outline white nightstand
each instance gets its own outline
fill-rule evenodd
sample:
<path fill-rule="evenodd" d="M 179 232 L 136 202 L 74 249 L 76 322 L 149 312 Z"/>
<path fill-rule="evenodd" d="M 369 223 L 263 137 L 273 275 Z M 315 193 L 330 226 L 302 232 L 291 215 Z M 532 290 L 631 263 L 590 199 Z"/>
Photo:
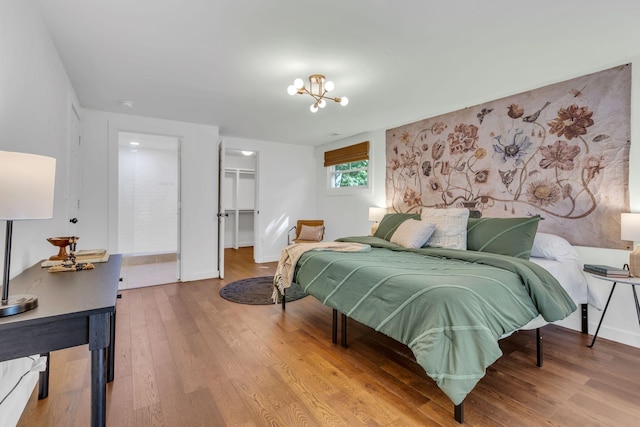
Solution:
<path fill-rule="evenodd" d="M 608 298 L 603 312 L 596 331 L 594 335 L 591 344 L 587 347 L 593 347 L 599 331 L 601 325 L 603 321 L 612 296 L 617 284 L 619 283 L 631 285 L 635 302 L 635 303 L 639 325 L 640 323 L 640 305 L 637 294 L 635 286 L 640 284 L 640 277 L 610 277 L 593 274 L 590 274 L 590 276 L 600 280 L 611 282 L 613 283 L 611 291 Z"/>

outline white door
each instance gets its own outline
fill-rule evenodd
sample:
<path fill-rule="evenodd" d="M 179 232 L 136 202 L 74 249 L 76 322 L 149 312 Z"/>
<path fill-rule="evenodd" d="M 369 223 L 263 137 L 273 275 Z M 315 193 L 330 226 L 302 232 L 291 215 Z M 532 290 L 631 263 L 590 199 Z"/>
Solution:
<path fill-rule="evenodd" d="M 219 173 L 218 196 L 218 211 L 217 215 L 218 219 L 218 263 L 219 277 L 224 279 L 224 260 L 225 238 L 225 219 L 228 214 L 226 213 L 225 200 L 225 187 L 224 183 L 225 177 L 225 145 L 224 140 L 221 140 L 219 144 Z"/>
<path fill-rule="evenodd" d="M 68 151 L 67 190 L 66 198 L 68 218 L 68 236 L 81 236 L 80 209 L 80 187 L 82 172 L 81 145 L 80 119 L 76 110 L 71 103 L 69 117 L 69 142 Z"/>

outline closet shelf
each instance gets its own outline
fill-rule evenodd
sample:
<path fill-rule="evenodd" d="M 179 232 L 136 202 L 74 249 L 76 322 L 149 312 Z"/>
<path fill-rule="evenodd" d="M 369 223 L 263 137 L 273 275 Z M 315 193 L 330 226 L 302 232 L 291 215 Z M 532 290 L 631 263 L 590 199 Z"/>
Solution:
<path fill-rule="evenodd" d="M 235 214 L 236 212 L 243 213 L 254 213 L 254 209 L 253 208 L 249 208 L 247 209 L 229 209 L 225 210 L 225 212 L 231 214 Z"/>

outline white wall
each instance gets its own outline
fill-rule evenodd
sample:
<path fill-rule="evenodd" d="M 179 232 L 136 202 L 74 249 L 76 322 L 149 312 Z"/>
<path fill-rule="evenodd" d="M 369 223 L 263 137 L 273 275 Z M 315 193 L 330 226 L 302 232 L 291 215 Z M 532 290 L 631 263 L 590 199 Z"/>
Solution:
<path fill-rule="evenodd" d="M 368 207 L 384 207 L 386 203 L 385 194 L 385 130 L 375 130 L 314 148 L 315 155 L 316 181 L 315 191 L 317 195 L 318 217 L 325 220 L 325 240 L 334 240 L 339 237 L 350 236 L 358 236 L 370 234 L 372 223 L 368 221 Z M 354 194 L 329 194 L 328 187 L 327 169 L 323 167 L 324 156 L 323 152 L 363 142 L 370 141 L 369 163 L 370 167 L 371 191 Z"/>
<path fill-rule="evenodd" d="M 118 133 L 122 131 L 173 136 L 181 138 L 181 199 L 182 203 L 181 222 L 181 281 L 187 281 L 218 277 L 217 256 L 217 223 L 218 153 L 217 149 L 219 138 L 218 127 L 90 110 L 84 110 L 83 131 L 83 178 L 81 213 L 83 220 L 83 240 L 86 247 L 106 247 L 110 252 L 118 249 Z"/>
<path fill-rule="evenodd" d="M 65 71 L 40 15 L 32 2 L 20 0 L 1 0 L 0 8 L 0 150 L 23 152 L 56 157 L 56 178 L 53 220 L 15 221 L 13 229 L 11 271 L 11 278 L 40 259 L 56 254 L 57 250 L 46 241 L 47 237 L 66 235 L 70 232 L 66 195 L 68 160 L 69 118 L 72 103 L 78 103 Z M 5 222 L 0 221 L 0 237 L 4 243 Z M 0 255 L 4 258 L 4 244 L 0 248 Z"/>
<path fill-rule="evenodd" d="M 252 150 L 257 152 L 256 178 L 258 182 L 256 216 L 257 240 L 254 244 L 254 260 L 259 263 L 277 261 L 281 250 L 287 245 L 287 231 L 299 219 L 309 219 L 317 217 L 316 208 L 315 185 L 314 173 L 316 162 L 313 148 L 293 145 L 223 136 L 227 148 Z"/>
<path fill-rule="evenodd" d="M 316 147 L 316 181 L 318 216 L 324 218 L 327 223 L 326 239 L 334 239 L 338 237 L 369 234 L 372 223 L 368 222 L 368 206 L 385 206 L 385 148 L 386 140 L 385 129 L 379 129 L 354 137 Z M 326 171 L 322 164 L 322 156 L 325 151 L 360 142 L 370 139 L 373 158 L 373 173 L 374 185 L 372 195 L 341 196 L 326 195 Z M 624 285 L 618 285 L 600 332 L 599 336 L 634 346 L 640 348 L 640 327 L 637 320 L 631 287 Z M 629 179 L 631 212 L 640 212 L 640 163 L 640 128 L 633 126 L 636 121 L 633 113 L 640 110 L 640 85 L 633 84 L 631 105 L 632 117 L 631 124 L 632 130 Z M 632 61 L 632 80 L 636 82 L 640 81 L 640 55 L 629 58 L 622 58 L 619 62 L 575 71 L 573 76 L 559 75 L 541 74 L 538 82 L 521 82 L 524 91 L 537 87 L 602 70 Z M 609 249 L 577 247 L 582 263 L 606 264 L 621 266 L 628 261 L 629 252 Z M 611 284 L 592 278 L 593 287 L 604 304 L 611 288 Z M 589 307 L 589 330 L 593 335 L 601 316 L 601 312 Z M 558 323 L 571 329 L 580 330 L 580 316 L 575 312 L 570 318 Z M 497 86 L 486 89 L 486 101 L 505 96 L 503 87 Z M 453 105 L 440 107 L 440 112 L 455 111 L 460 106 Z M 505 81 L 505 88 L 513 87 L 514 81 Z M 412 119 L 408 122 L 419 120 L 428 116 Z M 393 124 L 389 128 L 401 125 Z M 517 73 L 512 78 L 518 79 Z"/>

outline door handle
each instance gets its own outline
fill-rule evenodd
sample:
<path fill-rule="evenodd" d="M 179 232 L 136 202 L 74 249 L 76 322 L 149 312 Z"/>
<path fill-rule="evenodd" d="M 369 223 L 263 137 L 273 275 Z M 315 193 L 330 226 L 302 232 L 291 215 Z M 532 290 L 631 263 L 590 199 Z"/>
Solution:
<path fill-rule="evenodd" d="M 74 217 L 75 218 L 72 218 L 68 221 L 71 223 L 76 224 L 78 221 L 78 219 Z"/>

